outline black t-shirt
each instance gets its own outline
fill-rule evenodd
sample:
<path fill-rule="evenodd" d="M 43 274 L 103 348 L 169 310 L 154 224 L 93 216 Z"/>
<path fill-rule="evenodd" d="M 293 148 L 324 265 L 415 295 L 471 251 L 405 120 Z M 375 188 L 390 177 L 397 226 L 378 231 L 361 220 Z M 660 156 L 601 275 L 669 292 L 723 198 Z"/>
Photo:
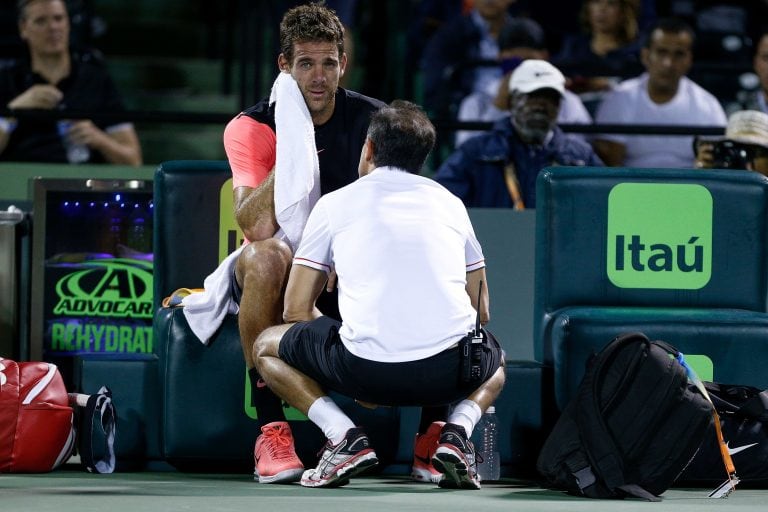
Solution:
<path fill-rule="evenodd" d="M 323 195 L 355 181 L 358 177 L 358 166 L 361 150 L 366 136 L 371 114 L 386 104 L 380 101 L 355 92 L 339 88 L 336 95 L 334 111 L 331 118 L 323 125 L 315 126 L 315 137 L 320 173 L 321 194 Z M 269 106 L 266 99 L 244 111 L 244 114 L 275 129 L 274 116 L 274 104 Z"/>
<path fill-rule="evenodd" d="M 61 80 L 56 86 L 61 90 L 64 96 L 59 108 L 64 111 L 120 112 L 125 110 L 122 100 L 102 60 L 94 53 L 72 54 L 72 67 L 70 75 Z M 67 163 L 66 153 L 57 129 L 57 120 L 19 119 L 18 125 L 12 133 L 6 148 L 0 155 L 0 160 Z M 44 78 L 32 71 L 28 59 L 23 59 L 8 67 L 0 69 L 0 105 L 7 107 L 8 103 L 33 85 L 48 83 Z M 94 123 L 102 129 L 121 123 L 113 120 L 105 121 L 94 120 Z M 91 151 L 90 163 L 105 162 L 99 151 Z"/>

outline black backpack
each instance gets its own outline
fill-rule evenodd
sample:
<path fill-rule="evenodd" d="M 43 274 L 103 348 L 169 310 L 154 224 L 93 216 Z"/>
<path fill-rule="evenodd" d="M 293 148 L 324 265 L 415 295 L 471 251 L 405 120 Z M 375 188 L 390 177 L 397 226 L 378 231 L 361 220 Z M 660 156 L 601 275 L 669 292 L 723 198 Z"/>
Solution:
<path fill-rule="evenodd" d="M 689 386 L 685 368 L 676 359 L 679 353 L 675 348 L 661 341 L 650 341 L 643 333 L 627 333 L 617 337 L 590 360 L 576 395 L 566 406 L 541 450 L 537 463 L 537 469 L 553 487 L 591 498 L 623 498 L 629 495 L 653 501 L 670 486 L 693 457 L 713 421 L 712 408 L 706 398 Z"/>

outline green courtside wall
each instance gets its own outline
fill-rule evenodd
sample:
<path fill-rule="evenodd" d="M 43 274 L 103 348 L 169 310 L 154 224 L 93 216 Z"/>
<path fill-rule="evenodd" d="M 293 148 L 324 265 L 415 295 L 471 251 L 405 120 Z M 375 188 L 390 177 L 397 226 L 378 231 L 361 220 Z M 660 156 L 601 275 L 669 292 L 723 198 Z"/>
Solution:
<path fill-rule="evenodd" d="M 2 187 L 0 187 L 0 208 L 4 209 L 11 205 L 15 205 L 23 210 L 29 210 L 32 205 L 32 188 L 30 181 L 33 177 L 56 178 L 133 179 L 148 180 L 152 179 L 156 166 L 134 166 L 99 164 L 79 165 L 60 164 L 16 163 L 2 162 L 0 166 L 0 176 L 2 176 Z"/>

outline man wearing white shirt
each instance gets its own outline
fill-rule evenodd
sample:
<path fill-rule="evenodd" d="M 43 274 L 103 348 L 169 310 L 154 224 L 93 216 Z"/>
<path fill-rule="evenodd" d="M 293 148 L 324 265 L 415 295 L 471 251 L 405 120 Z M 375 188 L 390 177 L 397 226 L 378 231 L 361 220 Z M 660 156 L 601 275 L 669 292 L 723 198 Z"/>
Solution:
<path fill-rule="evenodd" d="M 309 217 L 300 245 L 296 252 L 286 290 L 283 317 L 287 324 L 269 328 L 257 338 L 252 356 L 261 375 L 272 390 L 318 425 L 328 439 L 317 468 L 305 471 L 300 483 L 308 488 L 346 485 L 350 477 L 377 463 L 377 457 L 364 431 L 355 425 L 327 395 L 325 390 L 333 390 L 368 404 L 433 406 L 459 402 L 446 420 L 432 463 L 444 475 L 439 485 L 446 487 L 476 489 L 480 487 L 470 436 L 483 411 L 494 402 L 504 384 L 503 353 L 496 340 L 483 329 L 476 330 L 476 321 L 485 324 L 489 316 L 484 257 L 463 203 L 435 181 L 418 175 L 435 142 L 435 129 L 422 109 L 408 102 L 397 101 L 373 114 L 361 155 L 358 181 L 320 198 Z M 332 271 L 336 271 L 342 323 L 321 315 L 314 304 Z M 473 331 L 479 333 L 471 345 Z M 466 375 L 461 368 L 473 369 Z"/>
<path fill-rule="evenodd" d="M 694 42 L 694 32 L 685 22 L 671 18 L 658 21 L 651 31 L 641 53 L 641 59 L 647 71 L 638 77 L 624 81 L 605 97 L 598 108 L 595 118 L 597 124 L 674 125 L 724 127 L 727 121 L 726 115 L 718 99 L 685 76 L 692 66 L 692 50 Z M 606 166 L 691 168 L 695 158 L 692 147 L 693 136 L 602 134 L 595 137 L 594 146 Z"/>

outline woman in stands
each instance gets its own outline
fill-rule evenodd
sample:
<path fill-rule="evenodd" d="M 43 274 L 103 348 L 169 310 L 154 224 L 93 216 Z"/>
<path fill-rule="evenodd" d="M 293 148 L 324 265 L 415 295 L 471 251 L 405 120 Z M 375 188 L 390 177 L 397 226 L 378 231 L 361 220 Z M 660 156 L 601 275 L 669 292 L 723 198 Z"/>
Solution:
<path fill-rule="evenodd" d="M 585 0 L 579 13 L 583 32 L 566 36 L 560 50 L 551 61 L 571 79 L 570 88 L 578 93 L 609 90 L 620 78 L 636 75 L 643 70 L 639 59 L 640 47 L 638 20 L 640 12 L 640 0 Z"/>

